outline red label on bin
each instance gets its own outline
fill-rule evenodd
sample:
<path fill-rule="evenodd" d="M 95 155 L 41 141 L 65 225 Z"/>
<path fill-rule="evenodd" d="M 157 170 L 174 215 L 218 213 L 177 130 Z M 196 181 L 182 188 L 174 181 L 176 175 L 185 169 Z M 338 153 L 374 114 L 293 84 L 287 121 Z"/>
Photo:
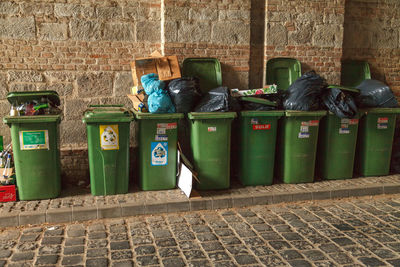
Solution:
<path fill-rule="evenodd" d="M 354 125 L 358 124 L 359 120 L 357 119 L 350 119 L 349 123 L 350 125 Z"/>
<path fill-rule="evenodd" d="M 378 123 L 388 123 L 388 118 L 386 117 L 382 117 L 378 118 Z"/>
<path fill-rule="evenodd" d="M 309 122 L 309 126 L 318 126 L 319 122 L 318 120 L 310 120 Z"/>
<path fill-rule="evenodd" d="M 253 124 L 255 125 L 251 125 L 253 126 L 253 130 L 267 130 L 271 129 L 271 124 Z"/>

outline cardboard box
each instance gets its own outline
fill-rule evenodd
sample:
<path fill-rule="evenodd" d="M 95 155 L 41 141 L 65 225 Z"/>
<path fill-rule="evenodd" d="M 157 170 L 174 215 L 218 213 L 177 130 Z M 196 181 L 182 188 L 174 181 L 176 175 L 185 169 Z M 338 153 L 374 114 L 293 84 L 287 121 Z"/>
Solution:
<path fill-rule="evenodd" d="M 180 68 L 178 61 L 177 56 L 162 56 L 157 50 L 151 54 L 151 57 L 136 58 L 132 63 L 131 61 L 132 79 L 133 77 L 134 87 L 137 87 L 135 91 L 142 89 L 141 80 L 141 76 L 151 73 L 155 73 L 158 74 L 160 80 L 169 80 L 176 79 L 181 77 L 181 73 Z"/>
<path fill-rule="evenodd" d="M 8 185 L 6 186 L 0 186 L 0 202 L 3 202 L 16 201 L 16 189 L 15 185 Z"/>
<path fill-rule="evenodd" d="M 145 95 L 143 94 L 137 94 L 133 95 L 131 94 L 127 94 L 128 97 L 132 102 L 134 110 L 143 112 L 147 112 L 141 108 L 139 105 L 143 103 L 147 108 L 147 100 Z"/>

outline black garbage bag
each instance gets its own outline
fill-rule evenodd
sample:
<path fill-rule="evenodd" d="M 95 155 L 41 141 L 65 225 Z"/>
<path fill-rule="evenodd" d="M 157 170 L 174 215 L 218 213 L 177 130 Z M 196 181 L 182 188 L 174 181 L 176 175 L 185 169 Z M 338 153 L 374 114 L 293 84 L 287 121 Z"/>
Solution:
<path fill-rule="evenodd" d="M 168 84 L 168 90 L 172 101 L 176 108 L 176 112 L 181 113 L 187 113 L 192 111 L 194 107 L 201 97 L 199 90 L 199 79 L 192 77 L 184 77 L 186 78 L 181 78 L 173 80 Z"/>
<path fill-rule="evenodd" d="M 224 112 L 229 111 L 236 111 L 240 110 L 240 103 L 233 97 L 231 97 L 228 88 L 222 86 L 211 90 L 207 94 L 203 95 L 200 101 L 197 105 L 194 110 L 196 112 L 211 112 L 220 111 Z"/>
<path fill-rule="evenodd" d="M 328 85 L 324 79 L 313 71 L 311 71 L 304 74 L 293 83 L 289 87 L 284 97 L 283 104 L 284 109 L 291 110 L 300 110 L 304 111 L 317 110 L 321 108 L 320 102 L 322 94 Z"/>
<path fill-rule="evenodd" d="M 359 107 L 378 107 L 391 108 L 398 107 L 398 103 L 391 89 L 385 84 L 377 80 L 370 79 L 366 79 L 356 88 L 360 90 L 360 95 L 356 98 L 356 102 Z"/>
<path fill-rule="evenodd" d="M 337 88 L 327 88 L 323 96 L 322 97 L 322 101 L 328 110 L 336 115 L 341 118 L 352 118 L 356 115 L 358 111 L 354 98 L 349 94 L 344 93 L 343 91 Z"/>
<path fill-rule="evenodd" d="M 258 103 L 244 102 L 242 102 L 242 109 L 245 110 L 265 111 L 274 110 L 277 108 L 275 107 L 266 105 Z"/>

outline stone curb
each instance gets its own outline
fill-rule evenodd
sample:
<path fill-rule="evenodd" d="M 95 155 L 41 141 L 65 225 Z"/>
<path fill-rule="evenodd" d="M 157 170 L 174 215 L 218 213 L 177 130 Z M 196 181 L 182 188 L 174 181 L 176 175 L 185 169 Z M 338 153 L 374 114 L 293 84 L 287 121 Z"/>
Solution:
<path fill-rule="evenodd" d="M 222 209 L 236 207 L 243 207 L 255 205 L 264 205 L 303 201 L 335 199 L 339 198 L 369 196 L 400 193 L 400 184 L 394 183 L 386 183 L 388 184 L 347 186 L 347 188 L 328 189 L 308 189 L 300 192 L 298 188 L 294 191 L 257 193 L 253 194 L 247 193 L 236 193 L 225 196 L 197 197 L 190 199 L 179 200 L 172 202 L 157 202 L 125 203 L 109 205 L 96 205 L 92 207 L 82 207 L 62 208 L 33 211 L 11 212 L 0 215 L 0 227 L 12 227 L 31 224 L 81 222 L 95 219 L 112 218 L 116 218 L 130 216 L 157 214 L 162 213 Z"/>

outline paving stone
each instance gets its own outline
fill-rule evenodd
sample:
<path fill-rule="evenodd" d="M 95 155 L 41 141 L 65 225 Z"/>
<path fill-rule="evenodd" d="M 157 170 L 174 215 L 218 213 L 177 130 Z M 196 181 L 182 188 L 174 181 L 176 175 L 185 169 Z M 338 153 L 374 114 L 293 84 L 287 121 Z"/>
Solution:
<path fill-rule="evenodd" d="M 65 246 L 71 246 L 84 245 L 85 243 L 85 238 L 83 237 L 78 237 L 76 238 L 67 238 L 65 241 Z"/>
<path fill-rule="evenodd" d="M 103 239 L 107 237 L 107 233 L 105 232 L 89 232 L 88 238 L 91 239 Z"/>
<path fill-rule="evenodd" d="M 111 266 L 116 267 L 133 267 L 135 266 L 133 261 L 129 260 L 125 260 L 123 261 L 113 261 L 111 265 Z M 107 266 L 109 265 L 104 265 Z"/>
<path fill-rule="evenodd" d="M 374 257 L 361 257 L 357 259 L 367 266 L 386 266 L 386 264 L 378 259 Z"/>
<path fill-rule="evenodd" d="M 116 260 L 131 259 L 133 255 L 131 250 L 119 250 L 117 251 L 111 251 L 111 258 L 112 260 Z"/>
<path fill-rule="evenodd" d="M 245 246 L 241 244 L 237 245 L 229 246 L 226 246 L 226 249 L 233 255 L 245 254 L 249 254 L 248 248 Z"/>
<path fill-rule="evenodd" d="M 290 244 L 288 242 L 284 241 L 270 241 L 268 242 L 271 246 L 272 247 L 277 250 L 279 250 L 291 248 Z"/>
<path fill-rule="evenodd" d="M 343 265 L 348 264 L 353 264 L 354 262 L 347 254 L 339 252 L 340 253 L 333 253 L 329 254 L 329 257 L 333 259 L 333 260 L 339 264 Z"/>
<path fill-rule="evenodd" d="M 302 251 L 301 253 L 307 258 L 311 261 L 315 262 L 316 261 L 320 261 L 328 259 L 326 257 L 321 251 L 317 250 L 309 250 L 307 251 Z"/>
<path fill-rule="evenodd" d="M 0 258 L 8 258 L 12 253 L 12 251 L 7 249 L 1 249 L 0 252 Z"/>
<path fill-rule="evenodd" d="M 303 257 L 300 253 L 295 250 L 280 250 L 279 252 L 283 259 L 289 260 L 302 259 Z"/>
<path fill-rule="evenodd" d="M 106 258 L 95 258 L 93 259 L 87 259 L 86 262 L 85 266 L 88 267 L 103 267 L 108 266 L 109 260 Z"/>
<path fill-rule="evenodd" d="M 394 266 L 400 266 L 400 257 L 399 259 L 387 260 L 387 262 Z"/>
<path fill-rule="evenodd" d="M 42 241 L 41 242 L 42 245 L 60 244 L 62 243 L 64 238 L 62 237 L 58 237 L 59 236 L 55 237 L 43 237 Z"/>
<path fill-rule="evenodd" d="M 121 241 L 119 242 L 111 242 L 110 245 L 111 250 L 117 250 L 128 249 L 130 248 L 130 244 L 129 241 Z"/>
<path fill-rule="evenodd" d="M 216 241 L 211 241 L 213 242 L 205 242 L 201 243 L 201 245 L 205 251 L 211 251 L 224 250 L 224 248 L 222 244 L 220 242 Z"/>
<path fill-rule="evenodd" d="M 40 246 L 39 249 L 38 254 L 41 255 L 57 254 L 61 253 L 62 247 L 61 249 L 61 245 L 43 245 L 45 246 Z"/>
<path fill-rule="evenodd" d="M 270 255 L 272 256 L 260 257 L 260 261 L 262 262 L 264 266 L 287 266 L 287 263 L 280 258 L 281 257 L 274 255 Z"/>
<path fill-rule="evenodd" d="M 136 258 L 136 260 L 139 264 L 143 266 L 154 265 L 158 265 L 159 263 L 159 259 L 155 256 L 140 256 Z"/>
<path fill-rule="evenodd" d="M 196 236 L 199 241 L 203 242 L 208 241 L 212 241 L 217 240 L 217 237 L 212 233 L 205 233 L 201 234 L 197 234 Z"/>
<path fill-rule="evenodd" d="M 35 265 L 53 265 L 57 263 L 59 256 L 57 255 L 46 255 L 42 256 L 39 256 L 35 262 Z"/>
<path fill-rule="evenodd" d="M 372 252 L 377 255 L 379 258 L 386 259 L 390 259 L 395 258 L 398 256 L 395 253 L 390 250 L 386 249 L 377 249 Z"/>
<path fill-rule="evenodd" d="M 226 267 L 235 266 L 235 263 L 232 261 L 221 261 L 217 262 L 214 262 L 214 266 L 217 267 Z"/>
<path fill-rule="evenodd" d="M 84 246 L 68 246 L 70 247 L 65 247 L 63 253 L 65 255 L 66 255 L 83 254 L 84 252 Z"/>
<path fill-rule="evenodd" d="M 39 245 L 35 242 L 25 242 L 27 243 L 22 243 L 18 244 L 16 248 L 17 248 L 18 251 L 31 251 L 35 250 L 38 246 Z"/>
<path fill-rule="evenodd" d="M 230 258 L 228 254 L 226 252 L 222 251 L 215 251 L 211 252 L 208 252 L 208 256 L 213 262 L 217 261 L 230 260 Z"/>
<path fill-rule="evenodd" d="M 180 250 L 178 248 L 174 247 L 168 247 L 166 248 L 160 248 L 159 247 L 158 252 L 161 258 L 171 257 L 175 257 L 180 255 Z"/>
<path fill-rule="evenodd" d="M 206 258 L 205 254 L 200 250 L 190 250 L 188 251 L 183 251 L 184 256 L 185 256 L 188 261 L 198 259 Z"/>
<path fill-rule="evenodd" d="M 312 266 L 310 262 L 303 260 L 290 260 L 292 261 L 288 261 L 290 265 L 290 266 L 297 267 L 310 267 Z"/>
<path fill-rule="evenodd" d="M 64 234 L 64 230 L 63 229 L 59 229 L 55 228 L 54 230 L 47 230 L 44 232 L 44 236 L 60 236 Z"/>
<path fill-rule="evenodd" d="M 38 239 L 40 235 L 40 234 L 25 234 L 21 236 L 19 241 L 22 242 L 29 242 L 38 240 Z"/>
<path fill-rule="evenodd" d="M 210 262 L 206 260 L 193 260 L 195 261 L 190 261 L 188 265 L 188 266 L 193 267 L 207 267 L 212 266 Z"/>
<path fill-rule="evenodd" d="M 80 255 L 77 255 L 73 256 L 69 256 L 63 257 L 61 264 L 64 265 L 76 265 L 82 263 L 83 259 L 84 258 Z"/>
<path fill-rule="evenodd" d="M 162 261 L 164 266 L 167 267 L 181 267 L 186 266 L 185 263 L 182 258 L 166 258 L 168 259 L 163 259 Z"/>
<path fill-rule="evenodd" d="M 19 253 L 14 253 L 11 258 L 11 261 L 28 261 L 33 259 L 35 254 L 33 253 L 35 252 L 17 252 Z"/>
<path fill-rule="evenodd" d="M 141 246 L 137 247 L 134 249 L 136 254 L 138 255 L 142 255 L 155 254 L 156 251 L 154 246 L 152 245 L 148 246 Z"/>
<path fill-rule="evenodd" d="M 236 261 L 237 261 L 239 265 L 252 264 L 258 263 L 257 262 L 257 261 L 255 257 L 251 255 L 237 255 L 235 256 L 234 257 Z"/>

